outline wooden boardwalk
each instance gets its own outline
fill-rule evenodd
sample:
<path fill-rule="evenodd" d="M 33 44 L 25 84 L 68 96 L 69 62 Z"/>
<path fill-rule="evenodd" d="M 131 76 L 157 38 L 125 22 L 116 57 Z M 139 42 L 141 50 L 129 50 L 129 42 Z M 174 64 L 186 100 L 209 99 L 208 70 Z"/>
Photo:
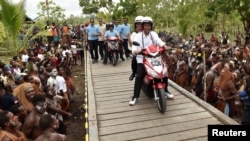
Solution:
<path fill-rule="evenodd" d="M 238 124 L 233 120 L 203 101 L 199 99 L 174 83 L 170 82 L 169 90 L 175 95 L 175 100 L 167 100 L 167 110 L 165 114 L 161 114 L 158 110 L 156 104 L 153 99 L 149 99 L 141 92 L 139 103 L 134 106 L 129 106 L 128 103 L 133 93 L 133 89 L 134 81 L 129 81 L 128 78 L 131 72 L 130 63 L 131 65 L 131 60 L 127 60 L 125 61 L 119 61 L 115 67 L 110 64 L 104 65 L 100 62 L 93 64 L 88 61 L 87 66 L 88 98 L 89 120 L 89 140 L 92 141 L 149 141 L 175 141 L 179 140 L 192 141 L 207 141 L 207 126 L 210 124 Z"/>

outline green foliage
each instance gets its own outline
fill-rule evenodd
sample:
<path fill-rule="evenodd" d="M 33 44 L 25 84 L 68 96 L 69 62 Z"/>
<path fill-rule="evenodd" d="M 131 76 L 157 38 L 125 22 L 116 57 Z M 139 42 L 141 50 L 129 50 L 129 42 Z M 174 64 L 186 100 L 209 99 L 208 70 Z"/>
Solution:
<path fill-rule="evenodd" d="M 1 8 L 2 6 L 1 13 L 1 20 L 3 24 L 6 31 L 6 38 L 4 42 L 5 46 L 3 47 L 7 48 L 12 51 L 17 52 L 19 48 L 19 42 L 17 37 L 18 37 L 20 30 L 21 26 L 23 25 L 25 16 L 24 5 L 24 1 L 19 2 L 18 4 L 14 4 L 10 3 L 5 0 L 1 0 L 0 2 Z"/>
<path fill-rule="evenodd" d="M 0 43 L 2 43 L 6 38 L 6 33 L 5 28 L 2 22 L 0 22 Z"/>
<path fill-rule="evenodd" d="M 249 9 L 250 5 L 249 0 L 214 0 L 216 1 L 212 1 L 208 6 L 208 9 L 206 13 L 207 17 L 211 18 L 212 16 L 215 20 L 219 18 L 218 15 L 221 14 L 223 15 L 224 19 L 222 20 L 226 20 L 225 17 L 226 18 L 236 11 L 238 12 L 238 15 L 236 15 L 241 17 L 241 21 L 243 22 L 244 28 L 246 32 L 249 30 L 250 30 L 250 11 Z M 232 18 L 236 18 L 238 17 L 234 17 Z"/>
<path fill-rule="evenodd" d="M 45 2 L 40 2 L 37 7 L 41 10 L 41 11 L 37 13 L 39 17 L 39 18 L 43 19 L 47 19 L 49 21 L 53 21 L 64 20 L 66 16 L 65 15 L 64 13 L 65 9 L 63 9 L 59 6 L 55 4 L 52 0 L 48 0 L 48 7 Z"/>
<path fill-rule="evenodd" d="M 100 7 L 105 5 L 105 0 L 100 0 L 103 2 L 99 3 L 101 2 L 97 0 L 91 0 L 93 1 L 87 0 L 79 0 L 79 4 L 83 9 L 83 13 L 86 14 L 91 14 L 96 13 L 94 14 L 98 13 L 98 11 Z"/>

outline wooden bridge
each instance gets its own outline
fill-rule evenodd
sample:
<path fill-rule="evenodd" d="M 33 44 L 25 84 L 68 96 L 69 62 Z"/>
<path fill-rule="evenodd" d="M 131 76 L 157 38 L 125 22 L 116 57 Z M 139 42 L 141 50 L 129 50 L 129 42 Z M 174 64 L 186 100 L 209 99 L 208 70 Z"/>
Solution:
<path fill-rule="evenodd" d="M 167 109 L 165 115 L 159 112 L 155 102 L 153 99 L 148 99 L 142 91 L 141 93 L 139 101 L 135 106 L 129 106 L 129 101 L 133 93 L 134 81 L 129 81 L 128 78 L 131 72 L 131 60 L 119 61 L 116 67 L 109 63 L 104 65 L 100 62 L 93 64 L 88 60 L 86 65 L 87 71 L 87 77 L 88 95 L 88 140 L 93 141 L 153 141 L 175 141 L 179 140 L 192 141 L 207 141 L 207 126 L 211 124 L 239 124 L 213 107 L 177 85 L 171 81 L 169 83 L 169 91 L 175 95 L 175 100 L 167 100 Z"/>

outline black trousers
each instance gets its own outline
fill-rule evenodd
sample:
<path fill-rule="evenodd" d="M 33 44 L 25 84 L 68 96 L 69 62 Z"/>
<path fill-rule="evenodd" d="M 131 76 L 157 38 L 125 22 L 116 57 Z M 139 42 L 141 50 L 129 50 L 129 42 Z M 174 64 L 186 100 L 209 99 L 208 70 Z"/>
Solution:
<path fill-rule="evenodd" d="M 121 60 L 123 57 L 124 59 L 123 54 L 123 46 L 121 42 L 119 42 L 119 52 Z"/>
<path fill-rule="evenodd" d="M 142 63 L 138 63 L 137 65 L 136 74 L 137 74 L 135 79 L 134 88 L 134 96 L 132 97 L 137 98 L 141 97 L 140 96 L 140 92 L 143 81 L 144 75 L 145 77 L 145 72 L 144 65 Z M 163 80 L 163 81 L 165 84 L 165 91 L 168 92 L 168 77 L 164 77 Z"/>
<path fill-rule="evenodd" d="M 104 60 L 102 61 L 107 62 L 108 56 L 108 49 L 107 44 L 108 43 L 104 44 L 103 48 L 104 54 Z"/>
<path fill-rule="evenodd" d="M 123 39 L 122 45 L 124 49 L 126 58 L 128 58 L 131 53 L 131 52 L 128 48 L 128 39 Z"/>
<path fill-rule="evenodd" d="M 131 61 L 131 66 L 132 72 L 135 76 L 137 68 L 137 63 L 136 56 L 134 55 Z"/>
<path fill-rule="evenodd" d="M 98 41 L 99 51 L 99 53 L 102 59 L 104 56 L 104 41 Z"/>
<path fill-rule="evenodd" d="M 92 61 L 93 60 L 98 60 L 99 56 L 98 55 L 98 40 L 88 40 L 89 48 L 90 53 Z"/>

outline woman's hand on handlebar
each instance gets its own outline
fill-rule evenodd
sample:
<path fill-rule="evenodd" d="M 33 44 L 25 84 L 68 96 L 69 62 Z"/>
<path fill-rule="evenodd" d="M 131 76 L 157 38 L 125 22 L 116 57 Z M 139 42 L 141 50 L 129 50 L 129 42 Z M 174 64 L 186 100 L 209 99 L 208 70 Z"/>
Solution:
<path fill-rule="evenodd" d="M 134 49 L 133 54 L 138 54 L 142 51 L 136 50 L 135 50 Z"/>

